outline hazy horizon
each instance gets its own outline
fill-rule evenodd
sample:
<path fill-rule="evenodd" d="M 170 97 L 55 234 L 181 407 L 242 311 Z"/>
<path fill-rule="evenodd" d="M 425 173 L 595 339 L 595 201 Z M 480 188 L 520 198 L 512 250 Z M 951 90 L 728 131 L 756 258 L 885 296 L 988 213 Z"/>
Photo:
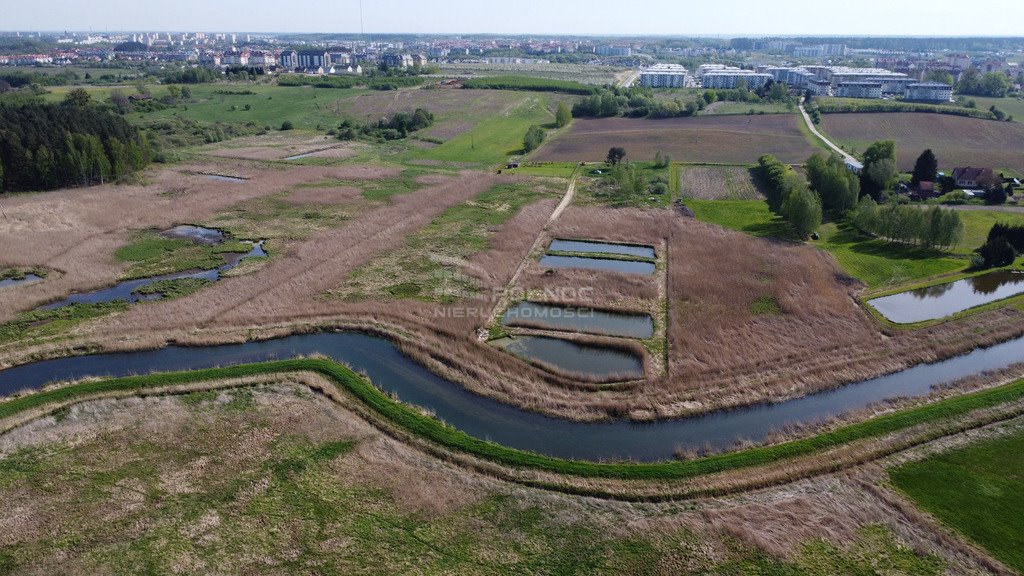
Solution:
<path fill-rule="evenodd" d="M 110 0 L 95 0 L 89 3 L 55 0 L 42 12 L 34 5 L 19 2 L 5 9 L 4 31 L 41 32 L 77 31 L 81 32 L 184 31 L 298 34 L 464 34 L 603 36 L 665 36 L 688 37 L 791 36 L 965 37 L 1012 37 L 1024 35 L 1019 24 L 1024 21 L 1024 3 L 1009 6 L 998 0 L 976 0 L 967 11 L 960 2 L 937 0 L 928 5 L 898 0 L 868 0 L 844 5 L 841 11 L 829 11 L 791 0 L 764 3 L 745 0 L 721 0 L 713 6 L 688 6 L 665 0 L 653 0 L 631 4 L 628 9 L 615 4 L 606 9 L 581 0 L 571 0 L 555 3 L 526 0 L 514 5 L 453 0 L 440 5 L 398 0 L 384 4 L 364 1 L 360 18 L 360 0 L 296 0 L 284 11 L 277 2 L 180 0 L 171 11 L 163 7 L 152 9 Z"/>

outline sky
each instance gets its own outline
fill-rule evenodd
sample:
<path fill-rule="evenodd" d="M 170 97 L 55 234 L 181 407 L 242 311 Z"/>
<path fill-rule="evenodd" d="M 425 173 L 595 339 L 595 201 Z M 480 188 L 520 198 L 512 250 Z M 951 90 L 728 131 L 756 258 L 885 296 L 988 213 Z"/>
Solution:
<path fill-rule="evenodd" d="M 398 33 L 511 34 L 732 36 L 749 35 L 1024 36 L 1024 1 L 1007 0 L 849 0 L 842 2 L 815 2 L 804 0 L 630 0 L 523 0 L 498 2 L 482 0 L 443 0 L 439 3 L 420 0 L 362 0 L 362 29 L 367 33 Z M 19 0 L 0 0 L 0 30 L 152 31 L 299 32 L 360 33 L 360 0 L 134 0 L 48 0 L 41 4 Z"/>

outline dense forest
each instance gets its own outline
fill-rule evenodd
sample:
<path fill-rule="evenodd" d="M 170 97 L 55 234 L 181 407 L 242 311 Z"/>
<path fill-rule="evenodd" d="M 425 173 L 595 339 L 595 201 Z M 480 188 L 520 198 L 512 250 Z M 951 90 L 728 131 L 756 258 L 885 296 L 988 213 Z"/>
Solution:
<path fill-rule="evenodd" d="M 17 105 L 0 102 L 0 191 L 20 191 L 43 190 L 69 186 L 82 186 L 114 180 L 141 168 L 151 160 L 151 154 L 145 138 L 138 130 L 121 117 L 106 109 L 88 105 L 30 103 Z"/>

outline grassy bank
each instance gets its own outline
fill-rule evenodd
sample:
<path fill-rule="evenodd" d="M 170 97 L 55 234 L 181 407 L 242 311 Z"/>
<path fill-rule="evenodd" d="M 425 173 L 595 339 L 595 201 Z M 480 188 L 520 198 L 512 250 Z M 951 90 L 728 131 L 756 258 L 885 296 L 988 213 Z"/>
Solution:
<path fill-rule="evenodd" d="M 711 527 L 685 523 L 702 512 L 674 509 L 653 510 L 541 493 L 471 474 L 396 444 L 301 387 L 271 385 L 218 391 L 193 392 L 174 397 L 97 403 L 60 412 L 46 425 L 50 438 L 0 457 L 0 501 L 17 512 L 0 547 L 0 573 L 93 574 L 399 574 L 403 573 L 505 575 L 777 574 L 790 576 L 846 573 L 936 575 L 949 568 L 941 558 L 915 550 L 881 521 L 861 526 L 847 536 L 811 533 L 796 540 L 787 554 Z"/>
<path fill-rule="evenodd" d="M 1015 401 L 1024 397 L 1024 380 L 977 392 L 883 415 L 804 439 L 690 460 L 652 463 L 602 463 L 561 459 L 511 448 L 468 435 L 412 407 L 396 401 L 348 368 L 327 359 L 295 359 L 280 361 L 194 371 L 119 378 L 88 382 L 24 396 L 0 405 L 0 419 L 15 416 L 22 411 L 70 402 L 95 394 L 159 392 L 162 388 L 199 382 L 307 370 L 319 373 L 330 379 L 342 390 L 354 396 L 368 408 L 399 428 L 443 447 L 511 467 L 541 470 L 581 477 L 655 481 L 674 480 L 771 463 L 782 459 L 805 455 L 865 439 L 875 438 L 915 426 L 963 416 L 973 411 Z"/>
<path fill-rule="evenodd" d="M 923 508 L 947 525 L 952 527 L 983 547 L 997 558 L 1018 571 L 1024 571 L 1024 533 L 1021 529 L 1020 520 L 1024 515 L 1024 433 L 1019 432 L 1011 436 L 979 441 L 963 449 L 936 455 L 920 461 L 908 463 L 889 471 L 892 482 Z"/>

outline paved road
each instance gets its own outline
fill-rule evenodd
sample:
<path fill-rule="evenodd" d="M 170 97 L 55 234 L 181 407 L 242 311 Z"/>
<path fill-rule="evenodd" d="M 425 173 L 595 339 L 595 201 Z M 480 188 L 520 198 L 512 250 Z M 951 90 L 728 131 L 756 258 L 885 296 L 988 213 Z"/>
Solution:
<path fill-rule="evenodd" d="M 860 161 L 843 150 L 819 132 L 804 107 L 802 101 L 799 105 L 799 109 L 809 130 L 818 138 L 830 148 L 844 158 L 845 161 L 860 164 Z"/>

